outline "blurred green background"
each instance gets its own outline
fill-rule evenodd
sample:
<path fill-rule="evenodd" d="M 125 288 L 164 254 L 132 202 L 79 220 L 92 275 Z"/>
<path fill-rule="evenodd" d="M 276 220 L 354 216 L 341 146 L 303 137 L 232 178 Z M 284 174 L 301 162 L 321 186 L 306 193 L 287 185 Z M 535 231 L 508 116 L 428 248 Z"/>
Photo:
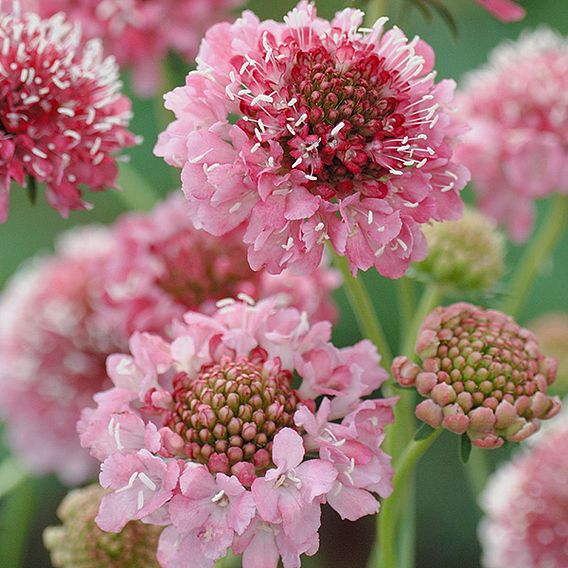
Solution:
<path fill-rule="evenodd" d="M 420 464 L 417 476 L 418 529 L 417 568 L 478 568 L 480 553 L 475 531 L 480 512 L 468 490 L 463 469 L 458 460 L 457 437 L 445 434 Z M 426 23 L 416 10 L 405 10 L 403 1 L 391 0 L 393 19 L 410 35 L 417 33 L 433 46 L 437 55 L 439 78 L 453 77 L 459 81 L 464 73 L 485 61 L 488 51 L 504 39 L 516 37 L 522 29 L 547 24 L 568 35 L 568 3 L 564 0 L 525 0 L 528 16 L 522 23 L 504 25 L 490 16 L 470 0 L 446 0 L 459 25 L 459 36 L 455 39 L 440 17 Z M 93 212 L 73 212 L 68 220 L 61 219 L 55 211 L 46 206 L 42 196 L 35 207 L 31 207 L 24 192 L 15 189 L 11 199 L 9 220 L 0 227 L 0 283 L 4 282 L 26 259 L 39 252 L 51 250 L 55 237 L 73 225 L 97 222 L 110 223 L 126 209 L 123 199 L 113 191 L 91 196 L 96 206 Z M 0 503 L 0 567 L 48 568 L 50 564 L 41 542 L 41 532 L 44 526 L 55 523 L 54 510 L 66 491 L 53 478 L 26 482 Z M 130 152 L 133 166 L 158 193 L 164 195 L 176 186 L 177 174 L 152 155 L 152 147 L 167 118 L 160 108 L 161 101 L 135 101 L 132 131 L 144 135 L 145 143 Z M 332 568 L 363 568 L 363 558 L 372 537 L 372 520 L 338 527 L 330 514 L 325 516 L 327 528 L 322 534 L 322 551 L 315 559 L 306 561 L 305 566 Z M 568 310 L 568 233 L 535 286 L 521 318 L 524 323 L 534 316 L 548 310 Z M 365 278 L 394 351 L 398 345 L 396 304 L 393 283 L 368 273 Z M 336 340 L 340 345 L 351 344 L 360 337 L 350 310 L 341 292 L 337 294 L 342 308 L 341 320 L 335 331 Z M 296 2 L 287 0 L 252 0 L 248 6 L 260 16 L 280 19 Z M 320 0 L 316 2 L 320 16 L 329 17 L 345 3 L 338 0 Z M 507 450 L 496 450 L 489 457 L 496 463 L 507 458 Z M 186 69 L 178 64 L 174 68 L 175 83 L 181 83 Z M 511 247 L 508 256 L 510 268 L 521 251 L 518 247 Z M 470 190 L 465 191 L 466 200 L 471 200 Z"/>

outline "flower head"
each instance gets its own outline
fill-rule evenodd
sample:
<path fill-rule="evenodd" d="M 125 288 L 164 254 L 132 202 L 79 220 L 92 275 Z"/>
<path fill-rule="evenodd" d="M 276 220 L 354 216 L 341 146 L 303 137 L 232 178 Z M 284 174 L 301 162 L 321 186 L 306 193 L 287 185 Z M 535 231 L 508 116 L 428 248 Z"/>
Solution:
<path fill-rule="evenodd" d="M 452 121 L 450 110 L 454 86 L 450 80 L 434 84 L 432 48 L 417 38 L 410 42 L 398 28 L 384 32 L 385 19 L 380 20 L 369 30 L 362 28 L 363 12 L 346 8 L 330 22 L 316 17 L 315 6 L 303 1 L 280 23 L 261 21 L 248 11 L 234 24 L 220 24 L 210 29 L 200 49 L 198 69 L 188 75 L 185 85 L 166 95 L 166 107 L 174 111 L 177 118 L 160 137 L 155 152 L 182 170 L 183 189 L 189 201 L 195 225 L 218 236 L 245 222 L 249 262 L 254 270 L 264 267 L 275 275 L 289 265 L 297 272 L 308 273 L 318 266 L 327 240 L 339 254 L 348 256 L 353 272 L 374 266 L 386 277 L 401 277 L 411 261 L 424 258 L 427 246 L 419 225 L 430 220 L 458 219 L 462 208 L 459 192 L 469 177 L 465 169 L 452 161 L 453 145 L 461 129 Z"/>
<path fill-rule="evenodd" d="M 511 0 L 474 0 L 480 5 L 490 12 L 499 19 L 505 22 L 512 22 L 520 20 L 524 18 L 526 14 L 525 9 L 521 7 L 518 3 Z"/>
<path fill-rule="evenodd" d="M 554 389 L 563 395 L 568 394 L 568 314 L 564 312 L 551 312 L 545 314 L 530 322 L 528 326 L 534 333 L 537 338 L 542 349 L 554 357 L 557 361 L 557 380 L 554 385 Z"/>
<path fill-rule="evenodd" d="M 120 533 L 116 534 L 104 532 L 94 523 L 101 501 L 106 491 L 96 484 L 84 488 L 71 491 L 60 504 L 57 513 L 63 525 L 46 528 L 43 535 L 45 546 L 50 552 L 53 565 L 58 568 L 75 568 L 79 566 L 87 568 L 159 568 L 156 554 L 161 527 L 135 521 L 128 523 Z"/>
<path fill-rule="evenodd" d="M 33 13 L 21 15 L 0 14 L 0 37 L 3 47 L 0 54 L 0 118 L 2 125 L 0 136 L 0 220 L 5 220 L 8 210 L 8 196 L 12 179 L 22 187 L 25 183 L 34 195 L 36 183 L 44 183 L 48 203 L 66 217 L 71 209 L 85 209 L 90 205 L 81 199 L 81 188 L 99 191 L 115 185 L 118 170 L 113 154 L 135 143 L 135 137 L 126 129 L 130 119 L 130 101 L 120 94 L 117 66 L 113 58 L 103 58 L 101 44 L 94 39 L 80 48 L 80 29 L 67 22 L 62 14 L 43 20 Z"/>
<path fill-rule="evenodd" d="M 547 567 L 552 568 L 564 568 L 568 557 L 568 487 L 567 483 L 568 461 L 568 423 L 566 414 L 562 413 L 559 418 L 554 421 L 536 437 L 533 444 L 529 444 L 522 452 L 514 456 L 512 462 L 503 465 L 490 480 L 481 498 L 481 505 L 487 515 L 480 525 L 479 535 L 484 551 L 482 564 L 488 568 L 506 568 L 510 566 L 529 568 Z"/>
<path fill-rule="evenodd" d="M 135 334 L 131 339 L 131 355 L 112 355 L 107 368 L 115 387 L 96 396 L 97 408 L 84 410 L 79 426 L 81 441 L 102 462 L 101 484 L 113 490 L 103 499 L 97 521 L 104 530 L 117 531 L 133 518 L 167 525 L 161 537 L 158 558 L 164 567 L 179 566 L 190 550 L 195 566 L 209 568 L 231 548 L 244 556 L 244 567 L 276 568 L 280 556 L 286 568 L 299 565 L 299 555 L 316 553 L 321 504 L 326 500 L 345 518 L 355 519 L 378 510 L 376 495 L 387 496 L 392 488 L 389 458 L 380 449 L 384 426 L 392 421 L 393 399 L 365 401 L 360 398 L 370 394 L 387 378 L 374 347 L 366 340 L 351 348 L 337 349 L 329 341 L 331 328 L 327 321 L 311 325 L 298 310 L 278 308 L 275 299 L 253 304 L 228 300 L 211 317 L 190 311 L 175 325 L 173 342 L 148 334 Z"/>
<path fill-rule="evenodd" d="M 200 40 L 207 27 L 229 15 L 232 8 L 242 5 L 245 0 L 80 0 L 24 0 L 24 6 L 35 10 L 43 17 L 49 17 L 59 12 L 65 12 L 70 21 L 81 24 L 87 38 L 100 38 L 107 53 L 116 57 L 120 67 L 132 68 L 134 85 L 138 95 L 152 96 L 161 85 L 161 64 L 171 50 L 191 62 L 197 53 Z"/>
<path fill-rule="evenodd" d="M 469 75 L 459 96 L 462 110 L 461 117 L 471 125 L 472 129 L 457 150 L 457 155 L 471 170 L 475 189 L 481 209 L 506 227 L 513 238 L 518 241 L 526 240 L 532 232 L 535 200 L 557 192 L 568 193 L 566 174 L 568 166 L 568 104 L 562 95 L 568 87 L 568 41 L 549 28 L 523 34 L 516 42 L 509 42 L 496 48 L 492 54 L 488 65 Z"/>
<path fill-rule="evenodd" d="M 505 247 L 504 237 L 497 231 L 493 222 L 483 215 L 471 209 L 466 209 L 464 216 L 461 220 L 430 225 L 424 227 L 429 249 L 428 257 L 414 267 L 420 277 L 434 282 L 447 288 L 460 291 L 483 291 L 492 288 L 504 273 Z"/>
<path fill-rule="evenodd" d="M 416 416 L 433 427 L 442 427 L 459 434 L 467 433 L 474 445 L 489 448 L 499 447 L 506 440 L 517 442 L 526 438 L 537 430 L 540 420 L 549 419 L 560 410 L 559 398 L 547 396 L 547 389 L 556 376 L 556 362 L 542 354 L 534 335 L 505 314 L 464 303 L 459 303 L 437 308 L 427 316 L 417 339 L 416 352 L 421 361 L 419 366 L 405 357 L 397 357 L 393 364 L 393 373 L 401 386 L 415 386 L 420 394 L 428 398 L 416 407 Z"/>

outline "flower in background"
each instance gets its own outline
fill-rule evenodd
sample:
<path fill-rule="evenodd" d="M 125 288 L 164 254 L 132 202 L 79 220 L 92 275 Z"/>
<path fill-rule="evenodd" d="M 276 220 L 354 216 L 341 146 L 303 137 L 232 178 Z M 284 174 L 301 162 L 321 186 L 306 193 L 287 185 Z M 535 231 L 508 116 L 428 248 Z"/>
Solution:
<path fill-rule="evenodd" d="M 520 326 L 510 317 L 498 311 L 488 310 L 465 303 L 458 303 L 447 307 L 438 307 L 427 316 L 418 336 L 416 350 L 421 364 L 416 364 L 405 357 L 397 357 L 393 364 L 393 374 L 400 385 L 406 387 L 415 386 L 420 394 L 428 399 L 416 406 L 416 416 L 434 428 L 443 427 L 457 434 L 467 434 L 475 446 L 486 448 L 497 448 L 506 440 L 517 442 L 523 440 L 538 430 L 540 420 L 546 420 L 557 414 L 561 407 L 559 398 L 547 396 L 548 386 L 554 382 L 556 374 L 556 360 L 543 356 L 534 334 Z"/>
<path fill-rule="evenodd" d="M 43 537 L 44 543 L 50 553 L 53 566 L 57 568 L 147 568 L 160 568 L 156 556 L 158 541 L 162 528 L 154 525 L 149 525 L 136 521 L 127 524 L 120 534 L 107 533 L 97 527 L 95 520 L 102 498 L 106 492 L 97 484 L 71 491 L 60 504 L 57 514 L 63 525 L 49 527 L 44 530 Z"/>
<path fill-rule="evenodd" d="M 447 290 L 460 293 L 472 291 L 477 292 L 490 290 L 504 274 L 505 266 L 505 242 L 502 234 L 497 231 L 494 222 L 473 209 L 466 208 L 463 219 L 456 221 L 426 225 L 423 230 L 428 242 L 428 257 L 423 261 L 414 265 L 414 270 L 419 278 L 442 286 Z"/>
<path fill-rule="evenodd" d="M 522 568 L 564 568 L 568 563 L 568 416 L 563 412 L 559 418 L 546 428 L 520 453 L 514 456 L 512 462 L 505 464 L 491 478 L 481 498 L 481 505 L 487 515 L 480 525 L 479 535 L 483 549 L 483 565 L 487 568 L 508 568 L 512 566 Z"/>
<path fill-rule="evenodd" d="M 518 3 L 511 0 L 474 0 L 480 5 L 490 12 L 499 19 L 505 22 L 512 22 L 520 20 L 524 18 L 526 14 L 525 9 L 521 7 Z"/>
<path fill-rule="evenodd" d="M 548 353 L 556 359 L 558 364 L 557 372 L 558 378 L 553 387 L 561 394 L 564 395 L 568 394 L 568 313 L 562 312 L 551 312 L 542 315 L 528 324 L 529 329 L 533 331 L 537 338 L 543 350 Z"/>
<path fill-rule="evenodd" d="M 331 22 L 316 17 L 315 6 L 303 1 L 280 23 L 260 20 L 248 11 L 234 24 L 219 24 L 210 29 L 200 49 L 197 70 L 189 74 L 184 85 L 166 95 L 166 108 L 173 110 L 177 118 L 160 137 L 155 151 L 170 164 L 182 168 L 183 189 L 189 201 L 195 226 L 219 237 L 245 222 L 250 267 L 276 274 L 288 266 L 298 273 L 309 273 L 319 265 L 326 240 L 338 254 L 348 256 L 353 273 L 375 266 L 385 277 L 402 277 L 410 262 L 426 257 L 426 243 L 419 225 L 431 220 L 457 219 L 461 216 L 462 204 L 459 193 L 469 177 L 466 169 L 452 160 L 454 142 L 463 129 L 452 120 L 450 109 L 455 85 L 450 81 L 435 82 L 433 49 L 417 38 L 409 41 L 399 29 L 384 31 L 384 17 L 370 29 L 362 28 L 363 12 L 351 8 L 339 12 Z"/>
<path fill-rule="evenodd" d="M 105 359 L 111 353 L 127 349 L 129 336 L 135 331 L 151 331 L 167 335 L 172 320 L 179 319 L 190 308 L 211 314 L 217 300 L 242 293 L 257 299 L 271 296 L 282 306 L 294 306 L 305 312 L 311 322 L 335 317 L 337 312 L 330 293 L 340 284 L 338 274 L 325 266 L 310 276 L 294 276 L 286 273 L 276 276 L 252 272 L 246 263 L 246 251 L 238 233 L 217 239 L 193 228 L 185 210 L 182 194 L 176 194 L 148 214 L 129 214 L 122 217 L 111 230 L 89 229 L 70 232 L 57 248 L 55 256 L 37 261 L 16 274 L 8 284 L 0 303 L 0 411 L 6 420 L 9 443 L 33 473 L 56 472 L 66 482 L 72 484 L 84 481 L 94 474 L 94 462 L 78 443 L 75 426 L 83 407 L 91 406 L 93 394 L 103 389 L 106 382 Z"/>
<path fill-rule="evenodd" d="M 457 150 L 457 156 L 471 169 L 474 187 L 481 209 L 506 227 L 514 240 L 525 241 L 533 231 L 534 201 L 557 192 L 568 193 L 568 101 L 563 95 L 568 88 L 568 41 L 553 30 L 543 29 L 524 34 L 515 42 L 508 42 L 496 48 L 490 57 L 489 64 L 468 76 L 459 97 L 462 111 L 460 116 L 473 127 Z"/>
<path fill-rule="evenodd" d="M 96 462 L 89 457 L 80 446 L 76 432 L 76 423 L 82 409 L 92 403 L 92 395 L 109 383 L 105 371 L 106 355 L 117 347 L 116 340 L 94 325 L 92 304 L 94 294 L 101 291 L 100 270 L 113 245 L 110 233 L 104 229 L 87 228 L 70 232 L 57 246 L 57 255 L 51 258 L 37 259 L 20 270 L 7 284 L 0 303 L 0 413 L 5 421 L 5 434 L 13 451 L 34 474 L 55 472 L 66 482 L 72 484 L 84 481 L 95 473 Z"/>
<path fill-rule="evenodd" d="M 34 14 L 14 15 L 0 14 L 0 41 L 3 47 L 0 53 L 0 120 L 2 124 L 0 135 L 0 222 L 7 218 L 10 186 L 12 181 L 26 186 L 34 198 L 37 183 L 44 183 L 47 201 L 64 217 L 73 209 L 85 209 L 91 205 L 81 199 L 81 188 L 98 191 L 115 185 L 118 170 L 114 154 L 135 143 L 135 136 L 126 129 L 131 116 L 129 99 L 120 94 L 121 84 L 118 79 L 118 69 L 113 58 L 103 58 L 101 44 L 93 39 L 80 48 L 80 29 L 67 22 L 62 13 L 44 21 Z"/>
<path fill-rule="evenodd" d="M 331 298 L 331 292 L 340 285 L 340 274 L 323 264 L 314 274 L 304 277 L 291 275 L 288 271 L 276 276 L 261 272 L 252 272 L 246 260 L 246 249 L 242 242 L 242 230 L 237 229 L 219 239 L 193 228 L 183 196 L 178 192 L 159 205 L 149 214 L 126 214 L 116 223 L 114 231 L 117 247 L 105 266 L 105 295 L 97 310 L 105 322 L 100 325 L 111 325 L 124 339 L 123 349 L 127 345 L 126 340 L 134 331 L 149 331 L 162 333 L 174 319 L 179 318 L 189 309 L 211 314 L 217 301 L 243 293 L 255 300 L 277 295 L 283 305 L 292 306 L 306 312 L 311 321 L 326 319 L 335 321 L 337 314 L 336 306 Z"/>
<path fill-rule="evenodd" d="M 120 66 L 132 69 L 135 91 L 142 96 L 151 96 L 158 91 L 162 83 L 161 66 L 171 50 L 190 62 L 194 60 L 203 34 L 210 25 L 230 15 L 231 9 L 242 5 L 244 0 L 59 0 L 24 0 L 24 7 L 37 11 L 43 18 L 61 12 L 66 13 L 70 21 L 81 24 L 86 38 L 101 38 L 107 54 L 115 56 Z"/>
<path fill-rule="evenodd" d="M 230 549 L 243 554 L 243 567 L 276 568 L 280 556 L 286 568 L 299 566 L 299 555 L 317 552 L 321 503 L 328 502 L 342 517 L 353 520 L 378 511 L 379 503 L 374 494 L 384 497 L 391 492 L 390 458 L 380 450 L 384 426 L 392 421 L 394 399 L 361 400 L 387 380 L 375 347 L 368 340 L 339 350 L 330 343 L 331 325 L 323 321 L 310 326 L 305 316 L 295 309 L 279 309 L 274 299 L 253 304 L 228 300 L 211 316 L 189 311 L 175 327 L 173 342 L 150 334 L 134 334 L 130 341 L 131 355 L 112 355 L 107 364 L 114 387 L 96 395 L 97 409 L 86 409 L 78 426 L 82 442 L 101 463 L 100 483 L 111 492 L 103 498 L 96 523 L 104 530 L 117 533 L 131 520 L 167 525 L 160 539 L 158 558 L 164 568 L 183 565 L 191 554 L 193 565 L 209 568 Z"/>

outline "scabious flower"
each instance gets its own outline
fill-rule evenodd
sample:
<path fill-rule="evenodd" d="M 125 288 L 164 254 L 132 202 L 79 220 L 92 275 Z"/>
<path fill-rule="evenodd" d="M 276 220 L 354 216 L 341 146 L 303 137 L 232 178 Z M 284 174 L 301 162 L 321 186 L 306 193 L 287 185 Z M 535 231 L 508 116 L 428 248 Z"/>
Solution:
<path fill-rule="evenodd" d="M 172 342 L 155 335 L 135 333 L 130 340 L 131 355 L 112 355 L 108 361 L 108 372 L 115 386 L 96 395 L 97 409 L 86 409 L 78 426 L 82 442 L 101 463 L 100 483 L 111 492 L 103 498 L 96 523 L 104 530 L 116 532 L 132 519 L 164 525 L 157 557 L 164 568 L 185 565 L 189 556 L 194 567 L 209 568 L 230 549 L 242 555 L 244 568 L 276 568 L 280 556 L 286 568 L 300 566 L 299 555 L 317 552 L 321 504 L 327 501 L 343 518 L 354 519 L 377 512 L 379 504 L 374 494 L 387 497 L 391 489 L 390 458 L 380 450 L 384 426 L 392 421 L 393 399 L 362 400 L 387 378 L 375 348 L 367 340 L 348 348 L 338 349 L 329 342 L 331 331 L 329 321 L 309 325 L 306 317 L 296 310 L 278 308 L 275 299 L 255 304 L 226 300 L 212 316 L 189 311 L 175 326 Z"/>
<path fill-rule="evenodd" d="M 490 12 L 499 19 L 505 22 L 511 22 L 520 20 L 524 18 L 526 14 L 525 9 L 521 7 L 518 3 L 511 0 L 474 0 L 480 5 Z"/>
<path fill-rule="evenodd" d="M 182 168 L 183 187 L 195 225 L 218 237 L 245 222 L 250 267 L 276 274 L 289 266 L 299 273 L 308 273 L 319 265 L 326 240 L 338 254 L 348 256 L 353 273 L 375 266 L 386 277 L 401 277 L 411 261 L 426 257 L 426 242 L 419 226 L 426 221 L 460 218 L 462 206 L 459 194 L 468 177 L 467 170 L 452 160 L 454 142 L 461 129 L 450 116 L 454 85 L 451 81 L 434 82 L 432 49 L 417 37 L 410 42 L 398 28 L 384 32 L 385 17 L 369 29 L 362 28 L 363 12 L 353 9 L 342 10 L 331 22 L 316 17 L 315 6 L 303 1 L 280 23 L 260 20 L 248 11 L 235 23 L 212 26 L 201 46 L 197 70 L 188 74 L 185 85 L 166 95 L 166 108 L 173 110 L 177 118 L 160 137 L 155 151 L 171 165 Z"/>
<path fill-rule="evenodd" d="M 302 277 L 290 275 L 289 271 L 275 277 L 264 272 L 252 272 L 246 260 L 246 250 L 242 242 L 242 231 L 237 229 L 219 239 L 193 228 L 181 193 L 176 193 L 160 204 L 149 214 L 127 214 L 117 222 L 114 231 L 117 246 L 105 266 L 105 295 L 97 310 L 105 322 L 100 325 L 111 325 L 124 338 L 123 349 L 129 336 L 135 331 L 149 331 L 162 333 L 175 318 L 179 318 L 189 309 L 210 313 L 215 310 L 215 303 L 219 300 L 243 293 L 256 300 L 276 295 L 285 306 L 293 306 L 306 313 L 311 321 L 326 319 L 335 320 L 337 312 L 330 293 L 341 284 L 338 273 L 324 265 L 311 275 Z"/>
<path fill-rule="evenodd" d="M 480 525 L 479 535 L 483 548 L 483 565 L 487 568 L 507 568 L 511 566 L 522 568 L 564 568 L 568 561 L 568 417 L 564 412 L 536 437 L 533 443 L 524 448 L 523 452 L 514 456 L 512 461 L 502 466 L 490 480 L 481 498 L 481 504 L 487 515 Z"/>
<path fill-rule="evenodd" d="M 0 301 L 0 413 L 5 421 L 5 431 L 9 445 L 31 472 L 38 474 L 56 472 L 66 483 L 77 483 L 89 478 L 96 471 L 94 462 L 80 446 L 76 432 L 76 423 L 82 409 L 91 403 L 93 394 L 105 387 L 108 381 L 105 371 L 106 355 L 118 347 L 113 337 L 94 325 L 92 302 L 104 258 L 111 252 L 113 242 L 108 230 L 90 228 L 73 231 L 57 244 L 57 256 L 36 260 L 23 268 L 9 281 Z"/>
<path fill-rule="evenodd" d="M 553 356 L 557 361 L 557 372 L 558 378 L 553 388 L 562 394 L 568 394 L 568 314 L 564 312 L 551 312 L 542 315 L 528 324 L 529 329 L 531 329 L 537 338 L 543 350 Z"/>
<path fill-rule="evenodd" d="M 543 28 L 523 35 L 516 42 L 508 42 L 496 48 L 490 57 L 489 64 L 469 75 L 459 96 L 462 110 L 461 117 L 471 125 L 472 129 L 457 150 L 457 155 L 471 170 L 475 189 L 481 209 L 506 227 L 514 240 L 525 241 L 532 232 L 535 200 L 548 196 L 556 192 L 568 193 L 567 173 L 568 169 L 568 104 L 562 95 L 568 87 L 568 41 L 556 32 Z"/>
<path fill-rule="evenodd" d="M 415 272 L 419 278 L 433 282 L 451 291 L 483 291 L 491 289 L 502 276 L 504 272 L 505 252 L 505 243 L 502 234 L 497 231 L 494 222 L 475 210 L 467 208 L 463 218 L 457 221 L 431 224 L 423 229 L 428 242 L 428 257 L 423 261 L 414 265 Z"/>
<path fill-rule="evenodd" d="M 416 364 L 405 357 L 397 357 L 393 364 L 393 374 L 400 385 L 405 387 L 416 386 L 419 393 L 428 398 L 416 407 L 416 416 L 434 428 L 442 427 L 459 434 L 466 433 L 476 447 L 497 448 L 506 440 L 517 442 L 523 440 L 538 430 L 540 420 L 552 418 L 560 409 L 559 398 L 547 396 L 547 389 L 556 377 L 556 362 L 542 354 L 535 337 L 530 331 L 520 327 L 512 318 L 498 311 L 485 309 L 465 303 L 458 303 L 450 306 L 437 308 L 428 315 L 419 333 L 415 349 L 421 364 Z"/>
<path fill-rule="evenodd" d="M 90 205 L 81 198 L 81 188 L 97 191 L 116 185 L 117 169 L 114 153 L 134 144 L 136 139 L 127 129 L 131 114 L 129 100 L 120 94 L 117 66 L 113 58 L 103 58 L 101 45 L 95 39 L 80 47 L 80 29 L 67 22 L 62 14 L 42 21 L 36 14 L 0 14 L 0 99 L 0 221 L 5 221 L 8 211 L 8 198 L 12 180 L 22 186 L 26 184 L 33 196 L 37 183 L 44 183 L 47 201 L 65 217 L 71 209 L 86 209 Z"/>
<path fill-rule="evenodd" d="M 107 54 L 115 55 L 120 66 L 132 69 L 134 86 L 139 95 L 148 96 L 155 94 L 161 84 L 161 64 L 171 50 L 190 62 L 194 59 L 203 33 L 212 24 L 230 15 L 230 10 L 243 4 L 244 0 L 68 0 L 26 0 L 23 5 L 36 10 L 44 17 L 51 16 L 59 12 L 65 12 L 70 20 L 81 24 L 87 38 L 101 38 Z"/>
<path fill-rule="evenodd" d="M 237 234 L 216 239 L 193 228 L 183 205 L 183 195 L 171 197 L 149 214 L 127 214 L 110 230 L 90 229 L 69 232 L 57 248 L 56 255 L 33 263 L 11 279 L 0 302 L 0 410 L 7 423 L 9 443 L 33 473 L 57 472 L 67 484 L 84 481 L 94 473 L 94 462 L 78 443 L 75 426 L 82 409 L 92 403 L 92 397 L 106 383 L 105 360 L 110 353 L 127 349 L 129 336 L 135 331 L 151 331 L 167 335 L 172 319 L 180 319 L 188 308 L 210 313 L 219 299 L 243 293 L 256 299 L 272 296 L 281 306 L 297 306 L 312 322 L 336 316 L 336 308 L 329 294 L 339 283 L 338 274 L 324 266 L 311 276 L 297 277 L 286 273 L 276 276 L 252 272 L 246 262 L 246 251 Z"/>
<path fill-rule="evenodd" d="M 128 523 L 119 534 L 104 532 L 94 523 L 102 498 L 106 492 L 96 484 L 71 491 L 64 499 L 57 510 L 57 514 L 63 524 L 46 528 L 43 534 L 44 543 L 50 553 L 53 566 L 57 568 L 148 568 L 159 568 L 156 553 L 161 527 L 142 523 L 138 521 Z"/>

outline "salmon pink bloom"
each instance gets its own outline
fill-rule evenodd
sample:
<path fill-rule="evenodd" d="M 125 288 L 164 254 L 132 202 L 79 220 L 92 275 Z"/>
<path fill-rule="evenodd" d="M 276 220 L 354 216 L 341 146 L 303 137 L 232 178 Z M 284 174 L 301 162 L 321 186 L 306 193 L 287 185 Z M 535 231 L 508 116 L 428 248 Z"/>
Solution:
<path fill-rule="evenodd" d="M 259 20 L 248 11 L 234 24 L 220 24 L 210 29 L 200 49 L 197 70 L 188 74 L 185 84 L 166 95 L 166 107 L 174 112 L 177 118 L 160 137 L 155 151 L 171 165 L 182 168 L 182 182 L 195 226 L 219 237 L 245 222 L 249 264 L 255 271 L 264 268 L 276 275 L 289 266 L 297 273 L 311 273 L 320 263 L 325 242 L 329 241 L 337 253 L 348 257 L 353 273 L 373 267 L 387 277 L 402 277 L 411 261 L 425 258 L 427 246 L 419 225 L 429 221 L 459 218 L 463 207 L 459 194 L 468 178 L 467 170 L 452 160 L 454 142 L 462 129 L 451 117 L 454 84 L 450 81 L 435 82 L 433 49 L 417 38 L 409 41 L 399 29 L 384 31 L 384 17 L 370 29 L 362 28 L 363 12 L 351 8 L 341 12 L 330 22 L 317 17 L 314 5 L 303 1 L 280 23 Z"/>
<path fill-rule="evenodd" d="M 479 535 L 483 550 L 483 565 L 489 568 L 507 568 L 511 566 L 526 568 L 563 568 L 568 563 L 568 422 L 566 413 L 562 413 L 556 420 L 547 427 L 520 453 L 514 456 L 512 462 L 503 465 L 490 480 L 481 498 L 481 505 L 487 515 L 480 525 Z"/>
<path fill-rule="evenodd" d="M 203 33 L 210 25 L 230 15 L 230 9 L 244 4 L 243 0 L 61 0 L 23 0 L 26 8 L 35 10 L 43 17 L 49 17 L 59 12 L 64 12 L 71 22 L 80 24 L 87 38 L 101 38 L 107 54 L 115 56 L 120 66 L 132 69 L 135 91 L 142 96 L 150 96 L 156 93 L 162 82 L 161 65 L 171 50 L 190 62 L 194 59 Z"/>
<path fill-rule="evenodd" d="M 487 65 L 469 75 L 459 97 L 463 119 L 471 125 L 472 129 L 457 150 L 457 155 L 471 170 L 480 209 L 506 227 L 514 241 L 525 241 L 532 233 L 535 201 L 555 193 L 568 193 L 568 104 L 563 94 L 568 87 L 568 41 L 553 30 L 542 28 L 522 35 L 516 42 L 508 42 L 494 49 Z"/>
<path fill-rule="evenodd" d="M 499 19 L 505 22 L 512 22 L 520 20 L 524 18 L 527 12 L 518 3 L 511 0 L 474 0 L 480 5 L 490 12 Z"/>
<path fill-rule="evenodd" d="M 416 364 L 405 357 L 397 357 L 393 364 L 393 374 L 400 385 L 406 387 L 414 386 L 427 399 L 416 406 L 416 416 L 434 428 L 443 427 L 457 434 L 467 434 L 473 445 L 484 448 L 497 448 L 505 441 L 520 442 L 538 430 L 541 420 L 550 419 L 560 411 L 560 400 L 547 394 L 548 387 L 556 379 L 556 360 L 543 356 L 535 337 L 530 331 L 521 327 L 510 317 L 498 311 L 485 309 L 465 303 L 458 303 L 450 306 L 437 308 L 428 315 L 420 331 L 416 344 L 416 352 L 422 362 Z"/>
<path fill-rule="evenodd" d="M 118 68 L 113 58 L 103 58 L 101 45 L 96 39 L 80 46 L 81 35 L 79 28 L 67 22 L 62 13 L 44 21 L 34 14 L 14 15 L 0 14 L 0 37 L 3 47 L 0 53 L 0 120 L 2 124 L 0 135 L 0 222 L 7 218 L 10 186 L 12 181 L 27 187 L 34 198 L 37 184 L 44 183 L 47 201 L 65 218 L 72 209 L 85 209 L 91 205 L 81 199 L 81 188 L 98 191 L 115 185 L 118 170 L 114 154 L 135 143 L 135 137 L 127 129 L 131 116 L 129 99 L 121 95 Z"/>
<path fill-rule="evenodd" d="M 393 421 L 393 399 L 364 401 L 387 377 L 375 348 L 366 340 L 350 348 L 337 349 L 329 342 L 331 327 L 328 321 L 310 325 L 305 315 L 292 308 L 281 309 L 273 299 L 259 302 L 225 300 L 212 316 L 189 311 L 174 327 L 172 342 L 147 333 L 131 337 L 131 355 L 111 355 L 107 369 L 115 387 L 96 395 L 97 409 L 85 409 L 78 427 L 83 445 L 103 461 L 100 481 L 113 491 L 103 498 L 97 521 L 102 529 L 118 532 L 130 519 L 167 525 L 160 539 L 158 558 L 164 568 L 179 566 L 190 552 L 193 566 L 209 568 L 230 549 L 243 555 L 243 567 L 277 568 L 280 556 L 286 568 L 299 566 L 299 556 L 317 552 L 321 505 L 326 501 L 344 517 L 353 520 L 378 511 L 377 495 L 385 497 L 391 492 L 390 458 L 380 450 L 385 426 Z M 138 423 L 136 437 L 122 424 Z M 329 374 L 327 385 L 320 377 Z"/>

